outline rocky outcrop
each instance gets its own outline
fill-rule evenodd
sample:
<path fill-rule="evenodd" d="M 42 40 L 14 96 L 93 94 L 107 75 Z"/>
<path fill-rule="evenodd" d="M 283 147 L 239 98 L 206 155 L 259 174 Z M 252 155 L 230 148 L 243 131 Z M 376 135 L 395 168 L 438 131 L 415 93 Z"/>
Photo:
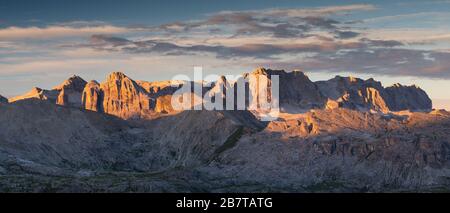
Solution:
<path fill-rule="evenodd" d="M 82 93 L 87 82 L 80 77 L 74 75 L 65 81 L 61 84 L 53 88 L 53 90 L 59 91 L 59 94 L 56 101 L 56 104 L 66 106 L 78 107 L 82 107 Z"/>
<path fill-rule="evenodd" d="M 89 82 L 84 88 L 81 99 L 83 108 L 94 111 L 115 115 L 124 119 L 147 118 L 157 113 L 165 114 L 174 112 L 171 105 L 171 100 L 173 93 L 180 87 L 172 87 L 172 85 L 180 83 L 170 81 L 158 82 L 135 81 L 122 73 L 118 72 L 114 72 L 107 77 L 106 81 L 100 84 L 98 82 L 94 81 Z"/>
<path fill-rule="evenodd" d="M 340 106 L 339 102 L 336 101 L 328 98 L 326 104 L 325 109 L 330 110 L 336 109 L 340 107 Z"/>
<path fill-rule="evenodd" d="M 337 76 L 331 80 L 325 81 L 321 81 L 315 82 L 322 94 L 332 100 L 336 101 L 340 107 L 362 110 L 373 110 L 385 112 L 389 111 L 389 109 L 384 101 L 382 97 L 383 89 L 381 83 L 377 82 L 372 79 L 365 81 L 361 79 L 352 77 L 343 77 Z"/>
<path fill-rule="evenodd" d="M 364 97 L 364 102 L 366 103 L 370 103 L 371 106 L 374 110 L 383 112 L 384 113 L 390 112 L 389 111 L 390 109 L 380 93 L 380 91 L 374 88 L 370 87 L 367 87 L 365 91 L 361 91 L 361 96 Z"/>
<path fill-rule="evenodd" d="M 326 104 L 327 98 L 321 94 L 316 84 L 309 79 L 304 73 L 300 71 L 286 72 L 283 70 L 274 70 L 259 68 L 251 73 L 243 75 L 246 79 L 250 79 L 253 75 L 257 80 L 259 76 L 264 76 L 270 79 L 271 75 L 279 75 L 279 92 L 280 106 L 283 110 L 287 111 L 291 111 L 293 109 L 302 110 L 306 110 L 314 108 L 322 108 Z M 250 93 L 256 93 L 255 88 L 250 88 Z M 270 81 L 268 85 L 271 85 Z"/>
<path fill-rule="evenodd" d="M 73 76 L 69 78 L 59 85 L 54 87 L 53 90 L 57 90 L 59 91 L 63 89 L 70 89 L 76 91 L 82 91 L 87 83 L 85 80 L 80 77 L 76 75 L 73 75 Z"/>
<path fill-rule="evenodd" d="M 154 101 L 154 103 L 151 107 L 154 112 L 166 114 L 175 112 L 171 104 L 172 96 L 180 87 L 184 83 L 180 81 L 160 81 L 154 82 L 140 81 L 136 81 L 138 85 L 142 87 Z"/>
<path fill-rule="evenodd" d="M 417 111 L 430 111 L 432 108 L 432 102 L 424 90 L 414 85 L 412 86 L 404 86 L 400 84 L 396 84 L 386 88 L 386 92 L 388 95 L 388 100 L 389 106 L 392 111 L 400 111 L 404 110 Z"/>
<path fill-rule="evenodd" d="M 136 83 L 144 89 L 148 94 L 153 96 L 158 95 L 170 95 L 174 93 L 178 88 L 179 87 L 174 87 L 174 85 L 184 84 L 183 83 L 182 81 L 157 81 L 153 82 L 143 81 L 137 80 Z"/>
<path fill-rule="evenodd" d="M 15 102 L 20 100 L 33 99 L 43 100 L 60 105 L 66 106 L 77 107 L 81 107 L 81 94 L 83 90 L 86 83 L 82 78 L 74 75 L 59 85 L 50 90 L 47 90 L 36 87 L 29 92 L 23 95 L 14 97 L 9 100 L 11 102 Z"/>
<path fill-rule="evenodd" d="M 85 109 L 93 111 L 102 112 L 103 112 L 103 94 L 100 88 L 100 84 L 97 81 L 93 80 L 88 83 L 83 90 L 82 97 L 82 107 Z"/>
<path fill-rule="evenodd" d="M 156 103 L 154 109 L 154 111 L 158 113 L 162 113 L 166 114 L 167 113 L 174 112 L 174 110 L 171 104 L 172 95 L 165 95 L 161 96 L 158 96 L 156 99 Z"/>
<path fill-rule="evenodd" d="M 87 109 L 94 111 L 102 112 L 120 117 L 126 119 L 135 118 L 139 118 L 145 114 L 148 113 L 151 108 L 152 99 L 149 96 L 146 91 L 133 80 L 122 73 L 118 72 L 114 72 L 107 77 L 106 81 L 99 85 L 95 82 L 90 82 L 84 89 L 82 99 L 83 106 Z"/>
<path fill-rule="evenodd" d="M 340 107 L 361 110 L 374 110 L 380 112 L 386 113 L 390 111 L 400 111 L 404 110 L 419 111 L 430 111 L 432 108 L 431 101 L 424 91 L 414 86 L 406 87 L 400 85 L 396 85 L 392 87 L 384 88 L 381 83 L 372 79 L 364 80 L 352 77 L 343 77 L 337 76 L 329 81 L 318 81 L 316 84 L 322 94 L 332 100 L 338 102 Z"/>
<path fill-rule="evenodd" d="M 48 101 L 55 104 L 58 97 L 59 91 L 55 90 L 47 90 L 36 87 L 35 86 L 32 90 L 27 93 L 23 95 L 14 97 L 9 99 L 9 102 L 14 102 L 22 100 L 31 99 L 36 99 L 41 100 Z"/>

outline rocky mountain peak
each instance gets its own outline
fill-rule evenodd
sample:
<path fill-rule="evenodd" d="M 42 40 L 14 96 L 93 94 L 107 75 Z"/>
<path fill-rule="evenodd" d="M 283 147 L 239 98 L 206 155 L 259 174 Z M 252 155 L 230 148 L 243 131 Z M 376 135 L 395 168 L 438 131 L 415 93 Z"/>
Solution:
<path fill-rule="evenodd" d="M 264 75 L 269 77 L 269 79 L 271 75 L 286 76 L 305 78 L 306 78 L 310 79 L 305 75 L 305 73 L 299 70 L 295 70 L 290 72 L 286 72 L 285 70 L 275 70 L 263 68 L 258 68 L 249 74 L 252 75 Z"/>
<path fill-rule="evenodd" d="M 288 77 L 301 78 L 310 80 L 309 79 L 309 78 L 304 72 L 299 70 L 295 70 L 290 72 L 286 72 L 285 70 L 275 70 L 263 68 L 258 68 L 256 69 L 250 73 L 245 74 L 244 77 L 246 77 L 250 75 L 264 75 L 269 77 L 269 79 L 271 75 L 277 75 L 281 77 L 281 76 Z"/>
<path fill-rule="evenodd" d="M 103 97 L 100 89 L 100 85 L 97 81 L 93 80 L 86 84 L 86 85 L 82 93 L 82 105 L 85 109 L 93 111 L 103 112 L 101 98 Z"/>
<path fill-rule="evenodd" d="M 124 74 L 125 73 L 119 72 L 114 72 L 110 74 L 109 74 L 105 82 L 101 83 L 101 85 L 102 89 L 111 90 L 118 99 L 122 94 L 126 93 L 128 93 L 131 95 L 135 95 L 142 91 L 143 89 L 135 81 Z"/>
<path fill-rule="evenodd" d="M 345 77 L 337 76 L 330 80 L 316 82 L 322 94 L 331 99 L 338 102 L 340 106 L 347 108 L 358 109 L 372 110 L 384 112 L 393 111 L 400 111 L 408 109 L 415 111 L 427 111 L 431 110 L 431 101 L 424 91 L 414 86 L 404 86 L 399 83 L 385 89 L 380 82 L 371 78 L 367 80 L 351 77 Z"/>
<path fill-rule="evenodd" d="M 100 88 L 101 98 L 96 101 L 102 101 L 102 108 L 105 113 L 111 114 L 125 119 L 132 118 L 140 117 L 145 111 L 150 110 L 151 104 L 151 99 L 145 90 L 138 84 L 133 80 L 124 74 L 120 72 L 113 72 L 108 76 L 106 81 L 100 84 Z"/>
<path fill-rule="evenodd" d="M 350 76 L 346 77 L 337 75 L 338 76 L 334 76 L 336 77 L 332 79 L 329 81 L 334 81 L 338 82 L 342 84 L 348 84 L 346 85 L 355 84 L 360 84 L 365 82 L 364 80 L 356 77 Z"/>
<path fill-rule="evenodd" d="M 78 76 L 74 75 L 73 76 L 64 81 L 63 83 L 53 88 L 53 90 L 58 91 L 59 91 L 59 93 L 56 102 L 58 105 L 69 106 L 77 107 L 81 107 L 81 99 L 82 93 L 87 83 L 85 80 Z"/>
<path fill-rule="evenodd" d="M 129 79 L 124 73 L 120 72 L 113 72 L 109 74 L 106 81 L 109 82 L 118 81 L 122 81 L 124 79 Z"/>
<path fill-rule="evenodd" d="M 281 108 L 285 110 L 290 111 L 289 109 L 295 109 L 292 111 L 301 110 L 299 111 L 306 110 L 313 108 L 319 108 L 323 107 L 326 103 L 327 99 L 322 95 L 316 85 L 301 71 L 287 72 L 283 70 L 274 70 L 262 68 L 259 68 L 247 75 L 244 75 L 245 78 L 249 79 L 250 76 L 266 75 L 269 79 L 273 75 L 279 75 L 279 96 L 280 100 Z M 271 81 L 269 85 L 272 85 Z"/>
<path fill-rule="evenodd" d="M 43 90 L 43 89 L 38 87 L 34 87 L 26 94 L 37 94 L 42 92 Z"/>
<path fill-rule="evenodd" d="M 53 88 L 55 90 L 70 89 L 81 92 L 84 88 L 87 82 L 83 79 L 80 77 L 76 75 L 73 75 L 73 76 L 64 81 L 63 83 Z"/>
<path fill-rule="evenodd" d="M 392 111 L 400 111 L 404 110 L 419 111 L 430 111 L 432 108 L 432 102 L 425 91 L 415 85 L 409 86 L 404 86 L 400 84 L 396 84 L 386 88 L 386 93 L 388 94 L 389 98 L 390 107 Z"/>
<path fill-rule="evenodd" d="M 224 98 L 226 97 L 226 90 L 231 89 L 231 86 L 229 80 L 228 82 L 225 76 L 221 76 L 216 80 L 218 81 L 214 82 L 212 88 L 206 93 L 212 96 L 213 95 L 217 93 L 218 94 L 220 93 L 223 99 Z"/>
<path fill-rule="evenodd" d="M 261 67 L 258 68 L 257 68 L 250 74 L 268 75 L 267 74 L 267 70 L 265 68 Z"/>

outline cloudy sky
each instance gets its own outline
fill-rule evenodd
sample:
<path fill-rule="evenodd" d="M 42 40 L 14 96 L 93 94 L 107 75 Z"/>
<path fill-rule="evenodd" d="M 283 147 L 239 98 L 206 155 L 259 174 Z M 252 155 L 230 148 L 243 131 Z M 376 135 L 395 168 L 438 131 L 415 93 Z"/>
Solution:
<path fill-rule="evenodd" d="M 79 0 L 40 1 L 2 0 L 0 4 L 0 94 L 9 97 L 23 93 L 35 86 L 50 88 L 73 74 L 77 74 L 88 80 L 95 79 L 102 82 L 108 72 L 121 70 L 133 78 L 151 81 L 169 79 L 178 73 L 192 74 L 194 66 L 204 66 L 204 74 L 240 74 L 261 66 L 287 70 L 302 69 L 314 80 L 330 79 L 336 75 L 349 75 L 380 80 L 386 86 L 399 82 L 403 84 L 416 84 L 427 91 L 437 106 L 450 108 L 450 24 L 450 0 L 348 1 L 240 0 L 236 1 L 194 0 L 189 1 L 169 0 L 126 1 L 112 0 L 83 1 Z"/>

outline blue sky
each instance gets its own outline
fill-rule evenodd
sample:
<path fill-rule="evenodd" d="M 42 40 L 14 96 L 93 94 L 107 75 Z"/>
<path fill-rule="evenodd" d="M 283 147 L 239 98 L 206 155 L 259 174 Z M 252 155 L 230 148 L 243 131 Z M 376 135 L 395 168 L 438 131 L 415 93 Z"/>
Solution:
<path fill-rule="evenodd" d="M 422 1 L 343 1 L 245 0 L 213 1 L 209 0 L 183 1 L 172 0 L 158 1 L 133 1 L 105 0 L 87 1 L 75 0 L 57 1 L 43 0 L 39 1 L 3 0 L 0 4 L 0 94 L 11 97 L 28 91 L 34 86 L 50 88 L 71 75 L 77 74 L 88 80 L 95 79 L 102 82 L 108 72 L 121 70 L 133 78 L 151 81 L 169 79 L 180 73 L 192 74 L 193 66 L 203 66 L 206 74 L 237 74 L 250 71 L 259 66 L 289 70 L 302 69 L 314 80 L 328 79 L 336 75 L 353 75 L 365 78 L 374 77 L 387 86 L 397 82 L 404 84 L 416 84 L 426 90 L 435 101 L 437 107 L 450 107 L 450 45 L 450 0 Z"/>

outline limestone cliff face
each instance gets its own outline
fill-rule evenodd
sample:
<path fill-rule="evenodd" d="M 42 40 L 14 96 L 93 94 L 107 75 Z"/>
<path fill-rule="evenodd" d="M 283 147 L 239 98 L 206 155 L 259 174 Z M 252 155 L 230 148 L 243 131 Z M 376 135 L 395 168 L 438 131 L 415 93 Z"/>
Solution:
<path fill-rule="evenodd" d="M 384 92 L 383 88 L 380 82 L 375 81 L 372 79 L 365 81 L 361 79 L 352 77 L 343 77 L 337 76 L 331 80 L 325 81 L 320 81 L 316 83 L 321 93 L 330 99 L 336 101 L 340 107 L 348 108 L 352 109 L 369 110 L 373 110 L 385 112 L 390 111 L 383 99 Z"/>
<path fill-rule="evenodd" d="M 65 81 L 60 85 L 52 89 L 60 92 L 57 98 L 56 102 L 58 105 L 69 106 L 78 107 L 82 107 L 82 93 L 87 82 L 80 77 L 74 75 Z"/>
<path fill-rule="evenodd" d="M 158 113 L 169 113 L 174 112 L 174 108 L 173 110 L 171 103 L 172 95 L 162 95 L 164 96 L 159 96 L 156 100 L 156 105 L 155 103 L 154 111 Z"/>
<path fill-rule="evenodd" d="M 365 91 L 361 91 L 361 96 L 364 97 L 364 102 L 365 100 L 366 105 L 370 105 L 371 107 L 377 111 L 380 111 L 385 113 L 389 111 L 390 110 L 385 101 L 380 93 L 380 91 L 372 87 L 368 87 Z"/>
<path fill-rule="evenodd" d="M 175 111 L 172 107 L 171 103 L 172 95 L 176 92 L 179 87 L 175 87 L 174 85 L 181 85 L 183 82 L 169 81 L 160 81 L 154 82 L 140 81 L 136 81 L 138 85 L 142 87 L 154 101 L 151 107 L 154 112 L 159 113 L 171 113 Z"/>
<path fill-rule="evenodd" d="M 307 109 L 316 108 L 321 108 L 325 106 L 327 98 L 321 94 L 318 88 L 304 73 L 299 71 L 287 72 L 283 70 L 274 70 L 259 68 L 249 74 L 245 74 L 245 78 L 250 79 L 252 76 L 257 78 L 263 75 L 269 78 L 272 75 L 279 75 L 279 89 L 280 107 L 288 109 L 291 108 Z M 250 92 L 252 93 L 256 92 L 256 88 L 250 88 Z M 271 85 L 271 82 L 268 83 Z"/>
<path fill-rule="evenodd" d="M 340 107 L 362 110 L 373 110 L 383 112 L 408 110 L 415 111 L 428 111 L 432 109 L 431 101 L 424 91 L 414 86 L 408 87 L 397 85 L 391 86 L 393 87 L 384 88 L 381 83 L 372 79 L 364 80 L 352 77 L 342 77 L 338 76 L 328 81 L 318 81 L 316 84 L 322 94 L 332 100 L 337 101 Z"/>
<path fill-rule="evenodd" d="M 177 87 L 172 87 L 172 81 L 157 82 L 135 81 L 122 73 L 118 72 L 114 72 L 107 77 L 106 81 L 100 84 L 95 81 L 89 82 L 84 88 L 81 99 L 83 108 L 93 111 L 101 112 L 117 116 L 124 119 L 142 118 L 146 118 L 155 113 L 170 113 L 174 111 L 171 106 L 171 99 L 172 95 L 177 89 Z"/>
<path fill-rule="evenodd" d="M 103 112 L 103 107 L 102 109 L 103 101 L 103 96 L 102 92 L 100 88 L 100 84 L 96 81 L 94 80 L 87 83 L 85 87 L 82 94 L 82 107 L 88 110 L 95 111 Z"/>
<path fill-rule="evenodd" d="M 176 85 L 184 83 L 180 81 L 154 81 L 156 82 L 141 81 L 137 80 L 136 83 L 145 90 L 148 94 L 153 96 L 156 95 L 165 95 L 172 94 L 179 88 L 175 87 L 172 87 L 172 85 Z"/>
<path fill-rule="evenodd" d="M 100 84 L 93 82 L 88 83 L 83 91 L 82 102 L 84 108 L 94 111 L 102 112 L 120 117 L 126 119 L 135 118 L 139 118 L 144 114 L 148 113 L 151 108 L 152 101 L 146 91 L 134 81 L 122 73 L 118 72 L 114 72 L 107 77 L 106 81 Z"/>
<path fill-rule="evenodd" d="M 0 103 L 8 103 L 8 99 L 0 95 Z"/>

